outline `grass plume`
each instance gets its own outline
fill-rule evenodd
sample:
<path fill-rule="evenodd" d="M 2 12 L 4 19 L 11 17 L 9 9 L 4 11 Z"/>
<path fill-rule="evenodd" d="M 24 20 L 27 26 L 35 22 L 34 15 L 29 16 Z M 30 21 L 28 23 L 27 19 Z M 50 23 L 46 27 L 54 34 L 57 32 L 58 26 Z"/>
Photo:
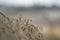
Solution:
<path fill-rule="evenodd" d="M 0 40 L 43 40 L 43 36 L 42 33 L 38 29 L 36 26 L 30 23 L 30 20 L 29 19 L 26 20 L 26 19 L 22 19 L 21 17 L 17 17 L 17 19 L 15 18 L 8 17 L 4 15 L 3 13 L 0 12 L 0 13 L 3 16 L 4 19 L 3 20 L 2 22 L 0 22 Z M 3 22 L 3 23 L 2 23 Z"/>

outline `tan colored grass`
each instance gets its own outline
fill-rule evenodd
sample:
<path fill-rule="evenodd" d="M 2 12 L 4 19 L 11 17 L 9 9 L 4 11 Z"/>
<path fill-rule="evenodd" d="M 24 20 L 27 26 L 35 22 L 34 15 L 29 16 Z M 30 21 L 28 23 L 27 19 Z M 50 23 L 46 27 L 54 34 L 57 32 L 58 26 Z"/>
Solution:
<path fill-rule="evenodd" d="M 33 20 L 26 19 L 22 19 L 22 16 L 14 18 L 15 17 L 8 17 L 4 15 L 4 14 L 0 12 L 0 16 L 4 17 L 1 19 L 0 20 L 1 20 L 0 23 L 0 40 L 55 40 L 60 39 L 60 34 L 59 30 L 60 30 L 59 28 L 53 28 L 48 25 L 42 25 L 38 26 L 38 27 L 31 23 L 32 21 Z M 55 27 L 55 26 L 54 25 L 54 27 Z M 52 29 L 52 30 L 51 31 L 51 29 Z M 58 36 L 59 36 L 59 37 L 58 38 Z"/>
<path fill-rule="evenodd" d="M 42 34 L 38 29 L 38 27 L 34 26 L 36 25 L 31 24 L 29 19 L 25 20 L 27 19 L 23 19 L 20 17 L 16 18 L 18 19 L 14 18 L 8 17 L 4 15 L 4 14 L 0 12 L 0 13 L 4 18 L 5 19 L 1 22 L 0 23 L 0 40 L 43 40 L 43 36 Z"/>

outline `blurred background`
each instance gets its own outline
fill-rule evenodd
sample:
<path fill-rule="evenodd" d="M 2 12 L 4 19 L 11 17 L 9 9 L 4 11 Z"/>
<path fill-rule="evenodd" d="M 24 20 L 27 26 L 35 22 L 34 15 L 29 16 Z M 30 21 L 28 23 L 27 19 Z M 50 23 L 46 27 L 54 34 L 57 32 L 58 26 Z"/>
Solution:
<path fill-rule="evenodd" d="M 49 22 L 47 21 L 53 21 L 60 20 L 60 0 L 0 0 L 0 11 L 4 13 L 5 15 L 10 16 L 17 16 L 21 14 L 23 17 L 23 18 L 27 18 L 28 20 L 28 18 L 33 20 L 34 25 L 35 24 L 39 24 L 44 23 L 45 24 Z"/>

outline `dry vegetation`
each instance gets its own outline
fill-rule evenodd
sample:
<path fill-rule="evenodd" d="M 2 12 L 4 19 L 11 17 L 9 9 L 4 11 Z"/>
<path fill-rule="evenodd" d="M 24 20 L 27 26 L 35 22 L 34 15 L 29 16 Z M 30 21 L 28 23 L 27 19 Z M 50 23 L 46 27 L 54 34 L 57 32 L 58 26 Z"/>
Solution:
<path fill-rule="evenodd" d="M 4 15 L 3 13 L 0 12 L 0 40 L 59 40 L 60 39 L 60 36 L 58 38 L 57 33 L 58 33 L 59 36 L 59 31 L 57 29 L 54 28 L 54 29 L 51 27 L 49 28 L 49 26 L 42 25 L 41 27 L 37 27 L 31 23 L 33 21 L 28 19 L 22 19 L 21 15 L 20 17 L 16 17 L 15 19 L 14 17 L 8 17 Z M 42 29 L 41 27 L 43 27 Z M 56 31 L 56 34 L 55 34 Z M 53 31 L 53 30 L 55 30 Z M 56 30 L 57 30 L 57 31 Z M 58 32 L 57 31 L 58 31 Z"/>
<path fill-rule="evenodd" d="M 43 35 L 42 34 L 38 29 L 38 27 L 37 27 L 31 23 L 29 23 L 33 20 L 26 19 L 28 20 L 24 19 L 23 19 L 20 17 L 14 18 L 5 16 L 4 14 L 0 12 L 0 17 L 3 17 L 1 18 L 0 19 L 0 40 L 43 40 Z"/>

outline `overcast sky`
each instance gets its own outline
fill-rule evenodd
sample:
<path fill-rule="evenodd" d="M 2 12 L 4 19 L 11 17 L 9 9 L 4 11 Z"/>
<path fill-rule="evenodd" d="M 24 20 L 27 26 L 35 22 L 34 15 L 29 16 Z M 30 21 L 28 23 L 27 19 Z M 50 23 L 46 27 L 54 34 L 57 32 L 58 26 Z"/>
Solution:
<path fill-rule="evenodd" d="M 54 4 L 58 6 L 60 6 L 60 0 L 0 0 L 0 4 L 2 4 L 10 6 L 33 6 L 33 3 L 39 4 L 38 3 L 42 6 L 44 5 L 49 7 L 53 5 Z"/>

